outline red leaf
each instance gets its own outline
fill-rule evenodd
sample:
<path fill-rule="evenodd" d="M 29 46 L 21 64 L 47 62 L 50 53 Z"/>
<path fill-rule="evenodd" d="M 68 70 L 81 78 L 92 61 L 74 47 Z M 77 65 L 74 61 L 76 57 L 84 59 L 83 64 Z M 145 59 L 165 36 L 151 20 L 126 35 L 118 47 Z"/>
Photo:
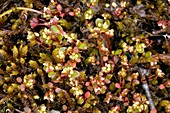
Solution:
<path fill-rule="evenodd" d="M 85 85 L 85 86 L 89 86 L 90 84 L 90 82 L 86 82 Z"/>
<path fill-rule="evenodd" d="M 24 107 L 25 112 L 27 113 L 31 113 L 31 109 L 30 108 L 26 106 L 27 107 Z"/>
<path fill-rule="evenodd" d="M 38 19 L 37 18 L 33 18 L 32 21 L 35 23 L 39 23 Z"/>
<path fill-rule="evenodd" d="M 103 60 L 105 63 L 108 59 L 108 56 L 103 56 Z"/>
<path fill-rule="evenodd" d="M 26 85 L 22 84 L 20 86 L 21 91 L 25 91 L 25 86 Z"/>
<path fill-rule="evenodd" d="M 68 76 L 68 74 L 66 73 L 62 73 L 61 76 L 63 78 Z"/>
<path fill-rule="evenodd" d="M 75 15 L 74 12 L 69 12 L 70 17 L 71 16 L 74 16 Z"/>
<path fill-rule="evenodd" d="M 30 23 L 31 28 L 36 28 L 34 27 L 38 26 L 38 24 L 33 22 Z"/>
<path fill-rule="evenodd" d="M 78 62 L 78 63 L 82 61 L 81 60 L 80 58 L 75 61 Z"/>
<path fill-rule="evenodd" d="M 74 53 L 78 53 L 79 51 L 78 47 L 76 45 L 73 49 L 73 50 Z"/>
<path fill-rule="evenodd" d="M 159 87 L 161 90 L 165 88 L 165 87 L 162 83 Z"/>
<path fill-rule="evenodd" d="M 22 78 L 21 77 L 17 77 L 16 79 L 18 83 L 21 83 L 22 82 Z"/>
<path fill-rule="evenodd" d="M 90 92 L 88 90 L 85 94 L 85 99 L 89 98 L 90 96 Z"/>
<path fill-rule="evenodd" d="M 61 13 L 60 16 L 60 17 L 64 17 L 65 15 L 65 13 Z"/>
<path fill-rule="evenodd" d="M 59 3 L 57 6 L 57 9 L 60 13 L 62 11 L 62 7 Z"/>
<path fill-rule="evenodd" d="M 63 111 L 65 111 L 69 108 L 65 105 L 62 106 Z"/>
<path fill-rule="evenodd" d="M 151 110 L 150 113 L 157 113 L 157 112 L 156 108 L 155 108 Z"/>
<path fill-rule="evenodd" d="M 116 105 L 116 110 L 120 111 L 118 110 L 120 110 L 120 106 L 118 105 Z"/>
<path fill-rule="evenodd" d="M 117 88 L 121 88 L 121 85 L 118 83 L 116 83 L 115 86 Z"/>

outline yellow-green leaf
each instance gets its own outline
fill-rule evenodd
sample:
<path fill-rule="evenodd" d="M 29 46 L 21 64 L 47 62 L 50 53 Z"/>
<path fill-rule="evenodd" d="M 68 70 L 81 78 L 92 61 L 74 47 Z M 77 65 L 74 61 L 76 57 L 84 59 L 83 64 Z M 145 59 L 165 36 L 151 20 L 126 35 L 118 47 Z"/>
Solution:
<path fill-rule="evenodd" d="M 29 44 L 28 43 L 29 47 L 33 47 L 36 43 L 37 45 L 37 41 L 34 39 L 32 40 L 31 40 Z"/>
<path fill-rule="evenodd" d="M 43 75 L 43 71 L 41 69 L 37 68 L 37 70 L 38 74 L 42 76 Z"/>
<path fill-rule="evenodd" d="M 0 49 L 0 53 L 1 55 L 6 57 L 7 55 L 6 51 L 2 49 Z"/>
<path fill-rule="evenodd" d="M 58 22 L 60 23 L 60 25 L 68 29 L 72 28 L 71 27 L 71 24 L 64 19 L 60 19 Z"/>
<path fill-rule="evenodd" d="M 16 46 L 13 46 L 13 50 L 12 48 L 13 53 L 13 57 L 16 58 L 18 57 L 18 50 Z"/>
<path fill-rule="evenodd" d="M 27 45 L 23 47 L 20 52 L 20 56 L 22 57 L 27 55 L 28 49 L 28 45 Z"/>
<path fill-rule="evenodd" d="M 13 69 L 9 66 L 6 66 L 6 72 L 10 73 L 12 70 Z"/>
<path fill-rule="evenodd" d="M 5 74 L 3 70 L 0 68 L 0 74 Z"/>
<path fill-rule="evenodd" d="M 50 57 L 46 54 L 42 53 L 40 53 L 40 55 L 41 59 L 47 61 L 51 61 Z"/>
<path fill-rule="evenodd" d="M 11 72 L 13 73 L 11 74 L 9 75 L 11 76 L 16 75 L 20 73 L 16 70 L 15 70 Z"/>
<path fill-rule="evenodd" d="M 85 103 L 83 107 L 84 108 L 89 108 L 91 105 L 89 103 Z"/>
<path fill-rule="evenodd" d="M 169 103 L 170 105 L 170 101 L 166 100 L 162 100 L 160 103 L 160 106 L 168 106 Z"/>
<path fill-rule="evenodd" d="M 24 58 L 20 58 L 20 62 L 23 66 L 25 62 L 25 59 Z"/>
<path fill-rule="evenodd" d="M 12 93 L 14 89 L 14 87 L 13 86 L 9 86 L 7 90 L 8 93 Z"/>
<path fill-rule="evenodd" d="M 39 66 L 36 61 L 30 60 L 29 63 L 30 67 L 36 69 L 39 67 Z"/>

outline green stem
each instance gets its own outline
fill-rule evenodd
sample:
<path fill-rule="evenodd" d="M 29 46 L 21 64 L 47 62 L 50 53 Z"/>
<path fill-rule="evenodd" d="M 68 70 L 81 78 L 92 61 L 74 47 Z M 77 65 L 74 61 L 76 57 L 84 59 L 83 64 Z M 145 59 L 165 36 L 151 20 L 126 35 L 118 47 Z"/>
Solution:
<path fill-rule="evenodd" d="M 17 7 L 14 9 L 18 10 L 22 10 L 34 12 L 40 14 L 41 14 L 43 13 L 34 9 L 23 7 Z M 1 14 L 0 13 L 0 18 L 1 18 L 6 15 L 11 13 L 15 10 L 12 9 L 10 9 L 6 11 Z"/>

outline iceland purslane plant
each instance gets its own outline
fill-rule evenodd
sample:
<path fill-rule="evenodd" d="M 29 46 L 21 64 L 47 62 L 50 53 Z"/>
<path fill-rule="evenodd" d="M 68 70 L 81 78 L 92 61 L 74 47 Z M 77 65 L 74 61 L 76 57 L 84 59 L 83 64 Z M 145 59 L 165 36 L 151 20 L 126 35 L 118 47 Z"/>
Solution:
<path fill-rule="evenodd" d="M 117 113 L 125 111 L 129 113 L 134 112 L 149 112 L 149 107 L 153 113 L 156 112 L 155 106 L 159 106 L 158 111 L 164 108 L 168 113 L 170 104 L 168 100 L 169 83 L 170 83 L 165 70 L 159 66 L 163 64 L 170 66 L 169 57 L 169 17 L 165 13 L 169 7 L 168 6 L 169 1 L 157 1 L 154 3 L 148 1 L 144 4 L 142 0 L 137 0 L 137 2 L 127 1 L 107 1 L 89 0 L 77 1 L 73 3 L 66 1 L 51 0 L 48 6 L 44 7 L 43 11 L 38 11 L 33 8 L 35 2 L 31 0 L 29 1 L 23 0 L 25 7 L 15 7 L 3 12 L 0 16 L 0 20 L 7 21 L 7 17 L 12 13 L 20 14 L 22 10 L 21 16 L 17 19 L 9 22 L 15 22 L 11 26 L 11 30 L 4 30 L 0 31 L 0 67 L 0 87 L 3 89 L 0 93 L 0 105 L 3 105 L 3 111 L 16 112 L 36 112 L 41 113 L 62 111 L 60 112 L 95 112 L 100 113 L 102 112 Z M 165 33 L 164 37 L 166 40 L 163 44 L 162 48 L 164 48 L 162 53 L 154 49 L 154 42 L 151 38 L 161 33 Z M 8 37 L 12 38 L 23 31 L 27 36 L 20 38 L 15 42 L 7 43 Z M 153 32 L 143 27 L 147 25 L 151 27 L 150 23 L 156 23 L 155 26 L 161 28 L 158 30 L 153 27 Z M 165 96 L 164 100 L 160 100 L 158 94 Z M 22 20 L 22 17 L 26 17 L 30 15 L 31 19 L 26 18 Z M 153 14 L 152 10 L 156 11 Z M 143 84 L 143 89 L 140 88 Z M 146 72 L 140 72 L 144 70 Z"/>

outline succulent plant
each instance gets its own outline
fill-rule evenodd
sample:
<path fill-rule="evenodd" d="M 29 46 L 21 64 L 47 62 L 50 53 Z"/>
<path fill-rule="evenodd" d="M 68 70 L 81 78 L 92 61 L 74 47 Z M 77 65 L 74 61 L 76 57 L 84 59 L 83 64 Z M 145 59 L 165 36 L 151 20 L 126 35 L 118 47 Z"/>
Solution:
<path fill-rule="evenodd" d="M 170 58 L 169 37 L 170 29 L 169 12 L 169 0 L 151 2 L 142 0 L 132 1 L 127 0 L 119 1 L 115 0 L 111 1 L 105 0 L 86 0 L 78 1 L 68 0 L 64 1 L 56 0 L 47 1 L 43 0 L 39 1 L 27 0 L 19 1 L 3 0 L 0 4 L 0 89 L 0 108 L 2 113 L 9 112 L 25 112 L 29 113 L 34 112 L 41 113 L 45 113 L 49 112 L 54 113 L 62 112 L 69 113 L 75 112 L 76 113 L 86 112 L 103 113 L 107 112 L 112 113 L 120 113 L 125 111 L 129 113 L 134 112 L 138 113 L 143 112 L 150 112 L 154 113 L 163 111 L 170 112 L 169 92 L 170 85 L 169 74 Z"/>

